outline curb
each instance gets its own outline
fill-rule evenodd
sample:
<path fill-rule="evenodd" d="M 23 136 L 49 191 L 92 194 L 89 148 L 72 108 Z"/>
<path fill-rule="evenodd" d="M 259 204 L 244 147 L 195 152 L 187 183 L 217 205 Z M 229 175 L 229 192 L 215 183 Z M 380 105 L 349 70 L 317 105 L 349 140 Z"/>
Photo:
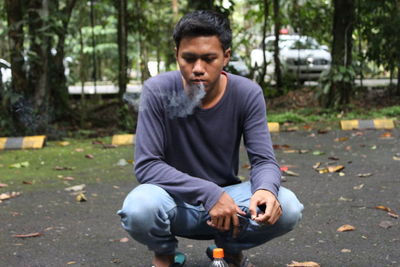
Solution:
<path fill-rule="evenodd" d="M 344 120 L 340 121 L 340 123 L 342 130 L 364 129 L 393 129 L 394 127 L 394 120 L 392 119 L 377 119 L 373 120 Z"/>
<path fill-rule="evenodd" d="M 280 127 L 279 123 L 275 122 L 268 122 L 269 133 L 270 132 L 278 132 L 280 131 Z"/>
<path fill-rule="evenodd" d="M 112 138 L 112 145 L 133 145 L 135 142 L 135 135 L 131 134 L 126 134 L 122 135 L 114 135 Z"/>
<path fill-rule="evenodd" d="M 42 149 L 45 143 L 46 136 L 27 136 L 25 137 L 4 137 L 0 138 L 0 150 L 9 150 L 28 149 Z"/>

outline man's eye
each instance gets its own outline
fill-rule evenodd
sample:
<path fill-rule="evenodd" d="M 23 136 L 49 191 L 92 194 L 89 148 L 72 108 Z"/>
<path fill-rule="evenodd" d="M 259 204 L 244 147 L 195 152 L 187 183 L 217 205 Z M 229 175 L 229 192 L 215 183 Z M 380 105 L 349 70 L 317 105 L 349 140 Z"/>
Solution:
<path fill-rule="evenodd" d="M 184 57 L 184 60 L 189 63 L 192 63 L 196 61 L 196 58 L 194 57 Z"/>
<path fill-rule="evenodd" d="M 208 63 L 210 63 L 214 61 L 216 59 L 213 57 L 207 57 L 202 59 L 204 60 L 204 61 Z"/>

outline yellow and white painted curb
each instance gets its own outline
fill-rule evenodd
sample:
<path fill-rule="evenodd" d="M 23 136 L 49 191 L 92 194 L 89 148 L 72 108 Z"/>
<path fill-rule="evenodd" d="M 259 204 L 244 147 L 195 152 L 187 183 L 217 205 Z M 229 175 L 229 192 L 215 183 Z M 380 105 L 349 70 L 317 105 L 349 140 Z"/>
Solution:
<path fill-rule="evenodd" d="M 0 138 L 0 150 L 8 150 L 27 149 L 42 149 L 45 143 L 46 136 L 27 136 L 25 137 L 4 137 Z"/>
<path fill-rule="evenodd" d="M 135 143 L 135 135 L 131 134 L 126 134 L 122 135 L 114 135 L 112 138 L 112 145 L 131 145 Z"/>
<path fill-rule="evenodd" d="M 365 129 L 393 129 L 394 127 L 394 120 L 392 119 L 376 119 L 374 120 L 342 120 L 340 123 L 342 130 Z"/>
<path fill-rule="evenodd" d="M 275 122 L 268 122 L 268 127 L 270 132 L 278 132 L 280 131 L 280 127 L 279 123 Z"/>

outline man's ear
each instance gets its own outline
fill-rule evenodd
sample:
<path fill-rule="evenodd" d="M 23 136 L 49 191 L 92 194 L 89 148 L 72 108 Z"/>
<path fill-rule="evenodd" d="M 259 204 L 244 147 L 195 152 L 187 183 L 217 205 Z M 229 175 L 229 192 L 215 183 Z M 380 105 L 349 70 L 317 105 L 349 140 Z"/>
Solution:
<path fill-rule="evenodd" d="M 231 48 L 229 48 L 225 50 L 224 53 L 224 67 L 227 65 L 230 59 L 231 55 Z"/>

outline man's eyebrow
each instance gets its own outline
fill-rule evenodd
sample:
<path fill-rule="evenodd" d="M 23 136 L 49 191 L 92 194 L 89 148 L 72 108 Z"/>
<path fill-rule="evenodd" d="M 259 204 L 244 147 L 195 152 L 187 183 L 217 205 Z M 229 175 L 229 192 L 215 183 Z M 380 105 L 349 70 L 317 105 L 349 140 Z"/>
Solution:
<path fill-rule="evenodd" d="M 215 56 L 218 54 L 214 53 L 199 54 L 188 52 L 184 52 L 183 51 L 182 56 L 187 57 L 194 57 L 198 58 L 199 57 L 204 57 Z"/>

